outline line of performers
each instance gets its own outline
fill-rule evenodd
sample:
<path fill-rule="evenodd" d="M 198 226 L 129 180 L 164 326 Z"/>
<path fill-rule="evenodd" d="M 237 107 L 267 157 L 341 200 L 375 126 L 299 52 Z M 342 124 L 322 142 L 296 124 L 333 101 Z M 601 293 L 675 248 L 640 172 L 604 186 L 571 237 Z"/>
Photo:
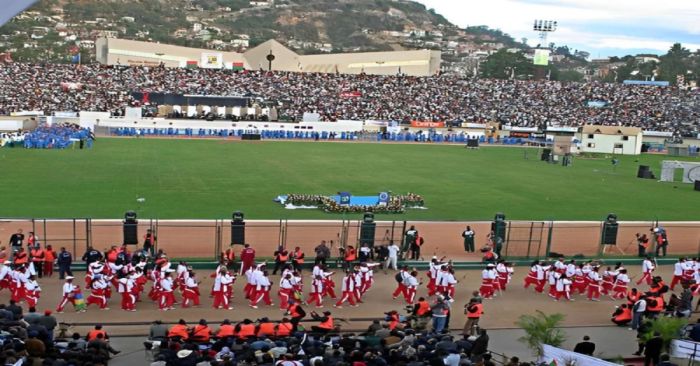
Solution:
<path fill-rule="evenodd" d="M 0 262 L 0 290 L 6 289 L 10 291 L 12 300 L 18 303 L 22 302 L 26 302 L 29 307 L 36 307 L 41 294 L 41 288 L 37 280 L 37 275 L 32 262 L 25 264 L 13 264 L 9 261 Z"/>

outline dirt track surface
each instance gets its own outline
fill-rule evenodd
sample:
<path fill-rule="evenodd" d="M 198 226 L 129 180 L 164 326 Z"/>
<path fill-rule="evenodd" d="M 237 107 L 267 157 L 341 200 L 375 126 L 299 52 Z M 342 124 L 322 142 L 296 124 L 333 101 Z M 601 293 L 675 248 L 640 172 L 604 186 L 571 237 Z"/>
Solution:
<path fill-rule="evenodd" d="M 332 254 L 337 256 L 342 234 L 346 233 L 346 244 L 354 245 L 359 242 L 359 221 L 346 222 L 344 231 L 342 221 L 337 220 L 280 222 L 275 220 L 263 221 L 248 220 L 246 224 L 245 240 L 254 247 L 259 257 L 271 257 L 280 242 L 285 242 L 288 249 L 300 246 L 308 258 L 321 240 L 333 241 Z M 197 221 L 175 220 L 161 220 L 156 223 L 141 219 L 138 226 L 138 238 L 141 243 L 147 229 L 153 228 L 157 230 L 159 248 L 164 249 L 171 258 L 191 258 L 214 259 L 221 250 L 225 250 L 231 241 L 230 221 L 201 220 Z M 64 221 L 0 221 L 0 240 L 6 240 L 20 227 L 25 233 L 34 230 L 45 243 L 53 244 L 54 249 L 64 246 L 78 258 L 84 253 L 89 237 L 97 250 L 106 250 L 111 245 L 123 243 L 122 225 L 120 220 Z M 425 242 L 421 254 L 427 261 L 432 255 L 445 256 L 456 261 L 480 261 L 481 255 L 465 253 L 461 234 L 469 224 L 476 233 L 475 241 L 477 249 L 484 246 L 491 222 L 414 222 L 408 221 L 405 228 L 415 225 Z M 551 251 L 569 256 L 580 254 L 595 257 L 599 251 L 601 224 L 597 222 L 554 222 L 552 228 Z M 507 256 L 525 256 L 536 257 L 545 256 L 550 222 L 511 221 L 507 234 L 508 241 L 502 253 Z M 686 255 L 700 252 L 700 223 L 696 222 L 662 223 L 668 233 L 669 253 Z M 617 247 L 628 255 L 636 255 L 635 233 L 649 233 L 652 222 L 622 222 L 619 227 Z M 403 222 L 388 222 L 378 221 L 375 233 L 375 245 L 388 244 L 392 237 L 397 244 L 401 241 L 404 227 Z M 620 255 L 616 248 L 609 248 L 611 254 Z M 234 246 L 238 253 L 242 246 Z"/>
<path fill-rule="evenodd" d="M 216 310 L 211 307 L 212 301 L 208 296 L 212 280 L 209 276 L 210 272 L 200 271 L 197 275 L 203 282 L 200 286 L 202 294 L 202 306 L 198 308 L 180 309 L 163 312 L 158 310 L 156 304 L 147 299 L 137 304 L 137 312 L 127 312 L 120 310 L 120 297 L 115 293 L 110 301 L 111 310 L 101 311 L 91 306 L 86 313 L 73 313 L 69 306 L 64 314 L 55 314 L 60 322 L 77 323 L 104 323 L 108 332 L 114 334 L 147 334 L 148 325 L 128 326 L 108 325 L 115 322 L 151 322 L 157 319 L 174 323 L 181 317 L 193 325 L 202 318 L 207 319 L 213 327 L 226 318 L 236 322 L 246 318 L 253 320 L 266 316 L 272 319 L 281 319 L 283 312 L 276 307 L 261 306 L 253 310 L 242 297 L 244 278 L 239 278 L 234 287 L 234 310 Z M 616 305 L 622 302 L 603 297 L 600 302 L 591 302 L 576 294 L 572 302 L 563 301 L 555 302 L 545 294 L 537 294 L 532 290 L 523 290 L 522 283 L 527 271 L 526 267 L 518 267 L 508 290 L 493 300 L 485 300 L 485 314 L 480 324 L 485 328 L 514 328 L 514 323 L 521 314 L 533 314 L 537 309 L 547 313 L 559 312 L 566 315 L 564 325 L 575 326 L 607 326 L 612 325 L 609 319 Z M 404 302 L 390 299 L 396 284 L 391 270 L 387 275 L 377 270 L 375 286 L 365 296 L 365 303 L 356 308 L 347 306 L 341 309 L 333 308 L 330 298 L 324 301 L 324 310 L 330 310 L 336 318 L 382 318 L 385 311 L 396 310 L 403 312 Z M 465 319 L 462 313 L 463 306 L 471 296 L 471 292 L 479 288 L 480 280 L 480 271 L 457 271 L 456 276 L 459 282 L 453 307 L 454 311 L 450 325 L 452 329 L 462 327 Z M 60 297 L 60 287 L 63 283 L 56 276 L 39 280 L 43 291 L 37 310 L 55 309 Z M 656 273 L 670 282 L 673 266 L 662 266 Z M 340 323 L 344 329 L 365 329 L 367 322 Z M 629 271 L 634 281 L 638 280 L 641 266 L 631 266 Z M 273 276 L 273 301 L 276 305 L 280 302 L 276 295 L 278 276 Z M 9 291 L 0 291 L 0 302 L 5 303 L 9 302 Z M 305 296 L 308 292 L 309 271 L 304 272 Z M 76 284 L 84 285 L 84 273 L 77 273 Z M 421 286 L 418 296 L 427 296 L 425 286 Z M 90 327 L 75 327 L 75 331 L 84 332 Z M 311 306 L 305 306 L 306 311 L 318 310 Z M 420 273 L 421 278 L 427 282 L 426 273 Z M 338 284 L 341 277 L 337 274 L 333 276 Z M 640 289 L 648 289 L 643 284 Z M 178 293 L 175 298 L 181 299 Z"/>

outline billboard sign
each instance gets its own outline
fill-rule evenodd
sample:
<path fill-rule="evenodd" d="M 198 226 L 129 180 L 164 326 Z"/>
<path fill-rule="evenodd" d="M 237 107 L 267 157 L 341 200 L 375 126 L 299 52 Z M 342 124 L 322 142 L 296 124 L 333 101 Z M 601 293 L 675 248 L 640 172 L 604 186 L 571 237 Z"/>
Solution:
<path fill-rule="evenodd" d="M 542 66 L 548 66 L 549 60 L 550 51 L 546 49 L 536 49 L 535 52 L 533 60 L 533 64 L 535 65 Z"/>
<path fill-rule="evenodd" d="M 223 67 L 223 53 L 201 53 L 201 61 L 200 66 L 201 68 L 220 69 Z"/>

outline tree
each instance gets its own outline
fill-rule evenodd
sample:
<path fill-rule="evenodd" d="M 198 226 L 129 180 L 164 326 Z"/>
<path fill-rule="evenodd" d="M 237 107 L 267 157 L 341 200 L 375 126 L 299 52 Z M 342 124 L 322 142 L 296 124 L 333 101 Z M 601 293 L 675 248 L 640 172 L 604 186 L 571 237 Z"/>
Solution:
<path fill-rule="evenodd" d="M 505 49 L 501 49 L 488 57 L 486 61 L 482 63 L 480 69 L 481 69 L 482 77 L 491 78 L 506 79 L 511 78 L 511 74 L 517 77 L 519 75 L 528 75 L 533 73 L 533 64 L 524 56 L 522 52 L 509 52 Z"/>
<path fill-rule="evenodd" d="M 658 317 L 651 322 L 651 325 L 646 333 L 641 337 L 645 342 L 653 337 L 655 332 L 658 332 L 663 341 L 663 350 L 667 352 L 669 351 L 670 344 L 673 339 L 680 338 L 681 331 L 688 323 L 686 318 L 664 317 Z"/>
<path fill-rule="evenodd" d="M 682 46 L 680 43 L 675 43 L 669 50 L 666 55 L 661 56 L 661 62 L 659 68 L 659 79 L 671 82 L 672 83 L 676 83 L 676 79 L 678 75 L 685 75 L 690 67 L 689 59 L 690 51 Z"/>
<path fill-rule="evenodd" d="M 565 342 L 566 338 L 563 330 L 557 328 L 561 323 L 565 316 L 559 313 L 548 315 L 538 309 L 536 315 L 521 315 L 516 323 L 525 333 L 525 336 L 519 338 L 519 341 L 525 343 L 527 347 L 531 349 L 534 355 L 540 357 L 544 354 L 542 345 L 545 344 L 556 347 L 560 346 Z"/>

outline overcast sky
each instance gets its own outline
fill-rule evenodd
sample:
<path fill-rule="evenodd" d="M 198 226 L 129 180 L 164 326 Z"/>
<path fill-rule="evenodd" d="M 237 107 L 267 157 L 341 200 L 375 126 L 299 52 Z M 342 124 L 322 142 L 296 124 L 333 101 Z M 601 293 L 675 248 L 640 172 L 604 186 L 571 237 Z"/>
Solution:
<path fill-rule="evenodd" d="M 483 25 L 502 30 L 517 39 L 527 38 L 530 45 L 535 46 L 538 42 L 538 34 L 532 30 L 534 19 L 556 20 L 560 23 L 557 31 L 549 35 L 548 41 L 560 45 L 567 44 L 570 48 L 590 51 L 592 58 L 641 53 L 664 54 L 674 42 L 680 42 L 686 47 L 692 50 L 700 49 L 700 0 L 497 0 L 416 0 L 433 9 L 453 23 L 461 27 Z"/>

